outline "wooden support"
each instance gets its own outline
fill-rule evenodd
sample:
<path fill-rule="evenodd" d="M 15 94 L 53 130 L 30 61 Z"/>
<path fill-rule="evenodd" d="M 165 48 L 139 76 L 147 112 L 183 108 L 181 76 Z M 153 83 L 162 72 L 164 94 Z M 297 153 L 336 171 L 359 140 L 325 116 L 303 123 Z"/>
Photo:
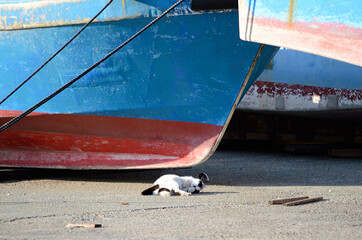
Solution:
<path fill-rule="evenodd" d="M 69 228 L 100 228 L 101 226 L 101 224 L 97 224 L 83 223 L 76 224 L 72 223 L 68 223 L 66 227 Z"/>
<path fill-rule="evenodd" d="M 316 198 L 310 198 L 302 200 L 292 201 L 294 202 L 289 202 L 282 204 L 285 206 L 292 206 L 308 203 L 315 202 L 323 200 L 323 197 L 318 197 Z"/>
<path fill-rule="evenodd" d="M 306 196 L 303 196 L 305 197 L 289 198 L 285 199 L 271 200 L 269 202 L 270 205 L 282 204 L 290 202 L 294 202 L 295 201 L 307 199 L 310 197 Z"/>
<path fill-rule="evenodd" d="M 329 149 L 328 151 L 328 155 L 334 157 L 348 157 L 352 158 L 353 157 L 362 157 L 362 149 Z"/>

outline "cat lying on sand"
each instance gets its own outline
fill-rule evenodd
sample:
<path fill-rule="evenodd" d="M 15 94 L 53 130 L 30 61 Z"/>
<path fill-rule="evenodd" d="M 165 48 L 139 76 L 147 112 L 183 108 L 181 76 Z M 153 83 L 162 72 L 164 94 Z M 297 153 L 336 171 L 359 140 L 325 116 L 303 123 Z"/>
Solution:
<path fill-rule="evenodd" d="M 164 175 L 159 178 L 154 182 L 153 186 L 143 191 L 141 195 L 153 195 L 168 196 L 175 195 L 188 196 L 194 193 L 198 193 L 207 186 L 202 181 L 209 182 L 209 177 L 204 173 L 200 173 L 198 177 L 199 178 L 195 178 L 190 176 L 179 177 L 181 176 L 170 174 Z"/>

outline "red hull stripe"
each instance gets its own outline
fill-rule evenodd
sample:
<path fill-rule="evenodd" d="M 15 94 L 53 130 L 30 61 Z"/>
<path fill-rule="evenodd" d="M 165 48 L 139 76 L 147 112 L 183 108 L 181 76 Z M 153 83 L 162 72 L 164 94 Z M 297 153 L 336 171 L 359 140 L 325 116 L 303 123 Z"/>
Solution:
<path fill-rule="evenodd" d="M 362 62 L 361 58 L 362 52 L 361 29 L 352 28 L 338 23 L 300 22 L 291 23 L 275 19 L 259 17 L 260 18 L 253 18 L 253 26 L 251 32 L 244 32 L 248 29 L 241 28 L 241 38 L 249 41 L 262 42 L 266 44 L 275 45 L 319 55 L 326 57 L 343 61 L 357 65 L 362 67 Z"/>
<path fill-rule="evenodd" d="M 71 168 L 155 168 L 192 166 L 205 160 L 216 143 L 218 137 L 222 130 L 222 126 L 198 123 L 126 118 L 80 115 L 58 114 L 48 114 L 34 113 L 0 134 L 0 166 L 15 167 L 48 167 Z M 13 111 L 0 111 L 0 123 L 2 124 L 18 113 Z"/>

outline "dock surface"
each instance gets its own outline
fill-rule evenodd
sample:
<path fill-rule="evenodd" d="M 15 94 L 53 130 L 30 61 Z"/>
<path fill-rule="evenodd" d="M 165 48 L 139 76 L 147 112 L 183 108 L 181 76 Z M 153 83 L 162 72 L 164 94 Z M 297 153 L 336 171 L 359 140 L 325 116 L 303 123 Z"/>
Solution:
<path fill-rule="evenodd" d="M 333 158 L 325 156 L 305 155 L 295 155 L 282 152 L 271 152 L 239 150 L 235 151 L 218 150 L 208 161 L 191 169 L 139 171 L 81 171 L 20 169 L 16 170 L 0 169 L 0 239 L 362 239 L 361 227 L 362 223 L 362 160 L 354 158 Z M 201 193 L 186 197 L 175 196 L 171 197 L 141 196 L 141 191 L 147 188 L 160 176 L 168 173 L 197 176 L 199 172 L 206 172 L 210 178 L 209 186 Z M 268 200 L 298 197 L 323 197 L 322 201 L 289 207 L 278 205 L 269 205 Z M 98 224 L 96 228 L 71 228 L 69 224 Z"/>

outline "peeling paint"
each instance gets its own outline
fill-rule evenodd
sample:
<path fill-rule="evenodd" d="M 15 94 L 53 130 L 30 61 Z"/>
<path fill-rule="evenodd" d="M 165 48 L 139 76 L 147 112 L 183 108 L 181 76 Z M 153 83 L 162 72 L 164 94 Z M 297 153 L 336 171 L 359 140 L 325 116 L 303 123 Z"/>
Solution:
<path fill-rule="evenodd" d="M 0 31 L 7 30 L 15 30 L 27 28 L 31 28 L 50 27 L 75 24 L 84 24 L 106 5 L 107 1 L 77 0 L 62 0 L 60 1 L 37 1 L 17 3 L 0 3 Z M 97 18 L 97 21 L 101 22 L 106 21 L 116 21 L 128 19 L 134 19 L 144 17 L 153 17 L 158 15 L 162 9 L 136 1 L 130 0 L 114 0 L 109 9 L 108 9 Z M 176 15 L 185 14 L 191 14 L 185 4 L 173 13 Z"/>
<path fill-rule="evenodd" d="M 320 87 L 305 86 L 293 84 L 278 83 L 272 82 L 256 81 L 248 91 L 243 99 L 238 105 L 238 109 L 250 109 L 260 111 L 306 111 L 325 110 L 325 111 L 338 109 L 340 110 L 362 108 L 362 90 L 353 90 L 339 89 Z M 283 96 L 283 107 L 281 107 L 280 96 Z"/>
<path fill-rule="evenodd" d="M 184 17 L 168 18 L 169 22 L 158 25 L 158 34 L 147 32 L 128 46 L 132 51 L 121 51 L 111 59 L 98 67 L 99 72 L 91 72 L 80 81 L 94 81 L 99 78 L 106 83 L 101 86 L 88 84 L 86 88 L 68 89 L 37 110 L 55 114 L 28 116 L 0 135 L 0 166 L 21 166 L 87 168 L 140 168 L 185 167 L 198 164 L 211 156 L 220 140 L 238 100 L 245 89 L 247 78 L 248 88 L 278 49 L 274 47 L 239 41 L 237 27 L 237 12 L 223 14 L 202 14 Z M 136 21 L 128 21 L 111 24 L 97 24 L 91 27 L 86 36 L 57 57 L 44 74 L 14 95 L 12 100 L 2 105 L 4 110 L 0 111 L 0 120 L 3 124 L 9 120 L 6 116 L 15 112 L 6 110 L 22 110 L 48 92 L 61 86 L 60 74 L 72 70 L 76 71 L 99 59 L 99 48 L 106 53 L 122 40 L 148 23 L 150 19 L 141 19 Z M 23 69 L 38 66 L 44 55 L 58 48 L 57 44 L 75 31 L 75 26 L 57 28 L 35 29 L 24 31 L 0 32 L 6 41 L 0 41 L 2 61 L 0 64 L 2 77 L 9 80 L 0 82 L 1 88 L 9 90 L 22 75 L 28 75 Z M 160 33 L 167 33 L 167 36 L 197 36 L 188 42 L 181 38 L 177 41 L 171 40 L 176 38 L 162 38 Z M 134 156 L 133 160 L 112 160 L 114 153 L 124 157 Z M 153 52 L 162 52 L 161 56 L 152 61 Z M 175 157 L 178 159 L 155 159 L 155 156 Z M 142 156 L 152 156 L 146 160 L 136 158 Z M 119 86 L 113 83 L 122 77 Z M 9 67 L 9 71 L 4 72 L 2 66 Z M 104 71 L 101 77 L 92 75 Z M 110 74 L 109 69 L 115 70 L 115 74 Z M 26 135 L 33 140 L 27 141 Z M 134 67 L 127 63 L 134 63 Z"/>
<path fill-rule="evenodd" d="M 239 20 L 240 38 L 243 40 L 278 46 L 314 54 L 362 66 L 362 50 L 361 17 L 360 10 L 362 6 L 362 1 L 348 0 L 335 0 L 333 5 L 327 4 L 325 0 L 309 0 L 299 1 L 297 6 L 297 0 L 258 0 L 254 8 L 252 17 L 248 14 L 251 10 L 248 6 L 249 0 L 239 0 Z"/>
<path fill-rule="evenodd" d="M 222 127 L 206 124 L 140 119 L 115 118 L 95 116 L 54 114 L 37 114 L 32 117 L 27 117 L 14 129 L 4 132 L 0 136 L 0 166 L 68 168 L 85 168 L 90 169 L 101 168 L 105 169 L 112 168 L 126 169 L 131 168 L 150 168 L 183 167 L 199 164 L 209 153 L 221 131 Z M 106 125 L 94 132 L 100 122 Z M 114 126 L 125 126 L 129 128 L 118 129 Z M 65 125 L 59 127 L 59 120 Z M 79 130 L 77 122 L 81 125 Z M 0 121 L 5 121 L 3 117 Z"/>

